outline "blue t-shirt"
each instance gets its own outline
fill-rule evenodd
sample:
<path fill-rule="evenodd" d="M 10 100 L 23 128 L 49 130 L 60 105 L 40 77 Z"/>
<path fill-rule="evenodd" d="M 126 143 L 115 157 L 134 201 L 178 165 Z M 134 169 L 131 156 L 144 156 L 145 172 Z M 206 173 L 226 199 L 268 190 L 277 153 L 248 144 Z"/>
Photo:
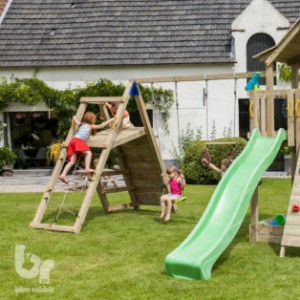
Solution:
<path fill-rule="evenodd" d="M 79 138 L 85 141 L 89 138 L 91 131 L 91 130 L 89 125 L 85 123 L 86 124 L 81 125 L 78 130 L 74 136 L 74 137 Z"/>

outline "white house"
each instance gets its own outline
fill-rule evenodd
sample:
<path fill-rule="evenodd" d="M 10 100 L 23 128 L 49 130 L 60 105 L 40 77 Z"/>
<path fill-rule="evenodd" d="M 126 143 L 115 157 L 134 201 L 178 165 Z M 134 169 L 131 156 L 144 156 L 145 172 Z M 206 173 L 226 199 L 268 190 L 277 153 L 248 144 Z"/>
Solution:
<path fill-rule="evenodd" d="M 0 26 L 0 76 L 21 78 L 34 77 L 45 81 L 49 86 L 61 89 L 104 78 L 125 83 L 131 78 L 149 78 L 148 84 L 173 89 L 177 102 L 171 110 L 169 122 L 170 134 L 165 133 L 162 124 L 162 117 L 158 112 L 154 112 L 153 126 L 161 149 L 164 160 L 172 160 L 172 143 L 177 144 L 180 131 L 185 130 L 189 122 L 193 128 L 202 128 L 203 139 L 210 139 L 213 122 L 216 126 L 216 137 L 222 137 L 225 129 L 230 128 L 234 136 L 246 135 L 248 118 L 248 96 L 245 91 L 246 79 L 235 78 L 235 74 L 263 70 L 265 64 L 254 60 L 252 56 L 278 43 L 290 27 L 300 15 L 300 2 L 296 0 L 266 0 L 206 1 L 202 0 L 180 1 L 143 1 L 61 0 L 55 4 L 49 0 L 35 0 L 29 1 L 13 0 L 8 2 Z M 156 77 L 168 76 L 175 79 L 179 76 L 201 75 L 207 78 L 209 74 L 232 74 L 232 79 L 212 80 L 155 82 Z M 23 107 L 16 107 L 13 102 L 7 111 L 0 116 L 0 120 L 9 121 L 9 115 L 27 109 Z M 44 108 L 33 108 L 37 110 Z"/>

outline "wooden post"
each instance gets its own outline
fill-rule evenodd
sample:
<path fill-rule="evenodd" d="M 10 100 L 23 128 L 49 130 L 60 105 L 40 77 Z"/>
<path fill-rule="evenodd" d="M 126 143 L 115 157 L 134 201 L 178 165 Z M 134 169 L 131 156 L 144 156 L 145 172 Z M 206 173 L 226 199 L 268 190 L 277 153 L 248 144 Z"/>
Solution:
<path fill-rule="evenodd" d="M 292 88 L 294 89 L 298 89 L 298 78 L 299 66 L 300 65 L 296 64 L 291 66 L 292 72 Z"/>
<path fill-rule="evenodd" d="M 299 111 L 300 111 L 300 107 L 299 110 L 298 110 L 298 106 L 300 106 L 300 92 L 298 89 L 298 79 L 299 65 L 295 64 L 291 66 L 292 68 L 292 89 L 296 89 L 295 100 L 295 137 L 294 146 L 292 151 L 291 160 L 291 167 L 292 183 L 293 183 L 295 171 L 296 169 L 297 160 L 297 156 L 299 152 L 300 138 L 300 116 L 297 115 L 297 111 Z"/>
<path fill-rule="evenodd" d="M 267 98 L 267 135 L 271 137 L 274 135 L 274 97 L 273 95 L 269 95 Z M 266 66 L 266 90 L 273 90 L 274 86 L 274 77 L 273 64 Z"/>
<path fill-rule="evenodd" d="M 257 186 L 253 195 L 252 198 L 250 205 L 250 217 L 251 215 L 249 230 L 249 240 L 252 242 L 257 242 L 258 238 L 257 229 L 257 225 L 259 220 L 258 205 L 258 186 Z"/>

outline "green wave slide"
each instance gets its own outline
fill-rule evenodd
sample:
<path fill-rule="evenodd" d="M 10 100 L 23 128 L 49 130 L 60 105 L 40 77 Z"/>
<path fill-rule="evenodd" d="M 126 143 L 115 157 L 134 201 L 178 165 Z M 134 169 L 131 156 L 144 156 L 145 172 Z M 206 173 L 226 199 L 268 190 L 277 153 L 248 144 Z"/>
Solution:
<path fill-rule="evenodd" d="M 286 133 L 284 129 L 280 129 L 275 138 L 267 137 L 262 137 L 258 129 L 254 129 L 246 146 L 242 152 L 235 160 L 225 173 L 215 190 L 207 207 L 200 220 L 196 226 L 186 239 L 172 252 L 165 258 L 166 273 L 179 278 L 209 280 L 211 276 L 211 269 L 218 258 L 234 238 L 244 219 L 252 196 L 264 172 L 272 162 L 276 156 L 282 143 L 287 137 Z"/>

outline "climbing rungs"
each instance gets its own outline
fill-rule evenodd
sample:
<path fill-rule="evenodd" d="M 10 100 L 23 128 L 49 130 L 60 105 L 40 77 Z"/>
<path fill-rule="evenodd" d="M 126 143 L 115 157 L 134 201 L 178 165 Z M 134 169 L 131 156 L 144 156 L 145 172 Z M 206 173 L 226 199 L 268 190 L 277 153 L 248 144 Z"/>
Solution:
<path fill-rule="evenodd" d="M 132 190 L 135 188 L 131 187 L 126 187 L 127 186 L 123 187 L 120 187 L 106 188 L 102 190 L 102 194 L 111 193 L 116 193 L 126 191 Z"/>
<path fill-rule="evenodd" d="M 119 96 L 120 97 L 82 97 L 80 100 L 81 103 L 98 104 L 100 104 L 102 102 L 124 102 L 124 98 Z"/>
<path fill-rule="evenodd" d="M 66 226 L 54 224 L 41 224 L 43 223 L 35 224 L 32 223 L 28 226 L 32 228 L 43 229 L 57 231 L 71 232 L 75 232 L 75 230 L 73 226 Z"/>

